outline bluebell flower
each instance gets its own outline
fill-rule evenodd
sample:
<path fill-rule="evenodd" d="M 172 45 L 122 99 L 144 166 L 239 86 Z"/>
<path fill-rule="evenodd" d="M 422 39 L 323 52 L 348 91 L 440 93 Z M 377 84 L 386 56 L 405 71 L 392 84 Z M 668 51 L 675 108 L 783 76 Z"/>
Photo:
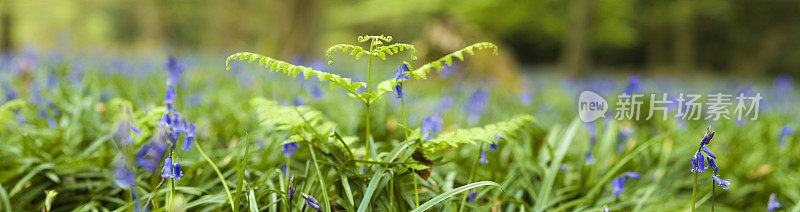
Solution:
<path fill-rule="evenodd" d="M 793 130 L 788 126 L 784 126 L 781 130 L 781 131 L 778 138 L 779 144 L 784 147 L 788 136 L 792 136 L 793 134 Z"/>
<path fill-rule="evenodd" d="M 787 93 L 791 91 L 793 86 L 792 79 L 790 76 L 783 75 L 775 79 L 773 86 L 778 96 L 785 96 Z"/>
<path fill-rule="evenodd" d="M 284 153 L 285 157 L 290 158 L 294 156 L 296 150 L 299 149 L 299 145 L 295 142 L 291 142 L 283 145 L 282 145 L 281 149 Z"/>
<path fill-rule="evenodd" d="M 294 99 L 294 105 L 297 106 L 302 106 L 306 105 L 306 104 L 305 100 L 301 97 L 300 96 L 296 96 Z"/>
<path fill-rule="evenodd" d="M 421 129 L 421 133 L 424 137 L 427 132 L 427 135 L 424 140 L 429 140 L 432 136 L 432 135 L 441 131 L 443 126 L 443 121 L 439 114 L 434 114 L 424 119 Z"/>
<path fill-rule="evenodd" d="M 259 149 L 264 148 L 264 145 L 263 138 L 259 138 L 255 141 L 257 141 L 257 145 Z"/>
<path fill-rule="evenodd" d="M 135 185 L 134 175 L 133 173 L 128 166 L 124 164 L 124 161 L 121 161 L 116 170 L 114 175 L 116 184 L 121 187 L 131 187 Z"/>
<path fill-rule="evenodd" d="M 173 109 L 173 105 L 177 96 L 175 90 L 173 86 L 169 86 L 168 89 L 165 94 L 165 100 L 162 102 L 167 106 L 167 110 L 171 110 Z"/>
<path fill-rule="evenodd" d="M 638 92 L 641 88 L 641 83 L 638 77 L 636 76 L 629 76 L 627 86 L 623 89 L 623 93 L 630 95 L 634 94 L 632 93 Z"/>
<path fill-rule="evenodd" d="M 451 96 L 447 96 L 443 97 L 441 102 L 436 108 L 433 113 L 437 113 L 441 114 L 447 110 L 452 106 L 453 101 L 453 97 Z"/>
<path fill-rule="evenodd" d="M 717 158 L 711 151 L 707 146 L 702 146 L 701 148 L 703 152 L 707 155 L 712 158 L 717 159 Z"/>
<path fill-rule="evenodd" d="M 772 211 L 777 209 L 781 207 L 781 205 L 777 200 L 776 194 L 775 193 L 771 193 L 769 198 L 768 205 L 767 207 L 768 211 Z"/>
<path fill-rule="evenodd" d="M 301 196 L 306 200 L 306 204 L 310 206 L 312 208 L 318 211 L 320 211 L 320 207 L 318 201 L 313 197 L 309 195 L 307 195 L 303 193 L 301 193 Z"/>
<path fill-rule="evenodd" d="M 161 176 L 164 178 L 172 178 L 178 180 L 183 177 L 183 174 L 181 170 L 180 165 L 179 163 L 172 163 L 172 161 L 171 157 L 167 157 L 164 161 L 164 167 L 163 167 Z"/>
<path fill-rule="evenodd" d="M 595 157 L 594 159 L 592 152 L 591 154 L 591 151 L 587 151 L 586 153 L 586 157 L 585 162 L 587 165 L 591 165 L 595 163 L 596 161 Z"/>
<path fill-rule="evenodd" d="M 531 98 L 529 91 L 525 90 L 520 95 L 520 101 L 523 105 L 527 106 L 531 104 L 532 101 Z"/>
<path fill-rule="evenodd" d="M 177 59 L 173 56 L 168 57 L 168 61 L 165 65 L 165 68 L 169 71 L 167 83 L 169 85 L 176 85 L 180 77 L 180 74 L 184 71 L 185 67 L 185 65 L 177 61 Z"/>
<path fill-rule="evenodd" d="M 411 72 L 409 70 L 408 64 L 404 63 L 399 66 L 398 67 L 395 76 L 395 81 L 402 82 L 407 80 L 411 78 L 405 73 Z"/>
<path fill-rule="evenodd" d="M 443 62 L 441 67 L 442 67 L 441 71 L 439 72 L 439 76 L 445 78 L 452 74 L 456 69 L 455 64 L 447 65 L 447 63 Z"/>
<path fill-rule="evenodd" d="M 485 110 L 488 98 L 488 93 L 484 91 L 479 89 L 472 94 L 467 101 L 465 105 L 465 109 L 467 112 L 467 120 L 470 125 L 476 124 Z"/>
<path fill-rule="evenodd" d="M 487 153 L 483 150 L 481 150 L 480 153 L 481 153 L 479 161 L 479 163 L 484 164 L 488 164 L 488 160 L 486 154 Z"/>
<path fill-rule="evenodd" d="M 4 92 L 6 99 L 6 101 L 10 101 L 16 99 L 17 99 L 17 93 L 13 88 L 13 87 L 6 85 L 4 85 Z"/>
<path fill-rule="evenodd" d="M 194 143 L 196 137 L 195 134 L 195 126 L 193 123 L 189 123 L 189 125 L 186 130 L 186 134 L 183 146 L 182 145 L 182 150 L 185 151 L 190 151 L 192 146 Z M 184 124 L 185 126 L 185 121 Z"/>
<path fill-rule="evenodd" d="M 312 97 L 316 99 L 318 99 L 322 98 L 323 94 L 322 90 L 315 84 L 311 86 L 311 92 L 310 92 Z"/>
<path fill-rule="evenodd" d="M 500 140 L 505 140 L 506 138 L 504 136 L 500 135 L 496 135 L 495 137 L 495 141 L 489 146 L 488 150 L 491 151 L 495 151 L 499 149 L 499 148 L 497 144 Z"/>
<path fill-rule="evenodd" d="M 402 84 L 400 83 L 398 83 L 394 88 L 396 92 L 397 96 L 396 97 L 397 99 L 401 99 L 405 96 L 404 95 L 402 88 Z"/>
<path fill-rule="evenodd" d="M 135 159 L 135 163 L 141 167 L 147 170 L 152 171 L 156 171 L 163 156 L 166 147 L 163 142 L 158 138 L 154 138 L 150 143 L 143 145 L 137 153 Z"/>
<path fill-rule="evenodd" d="M 625 178 L 630 178 L 637 179 L 641 178 L 641 174 L 634 172 L 626 172 L 621 176 L 616 178 L 611 182 L 612 188 L 612 194 L 617 197 L 620 197 L 622 192 L 624 191 L 624 187 L 627 179 Z"/>
<path fill-rule="evenodd" d="M 714 171 L 714 175 L 716 175 L 718 171 L 718 168 L 714 160 L 710 157 L 707 158 L 710 168 L 711 167 Z"/>
<path fill-rule="evenodd" d="M 468 198 L 468 202 L 471 203 L 473 203 L 477 196 L 477 191 L 473 189 L 473 191 L 472 189 Z"/>
<path fill-rule="evenodd" d="M 723 186 L 723 189 L 726 190 L 728 189 L 731 183 L 730 179 L 726 180 L 723 180 L 718 177 L 718 175 L 712 175 L 712 178 L 716 184 L 717 183 L 719 186 Z"/>
<path fill-rule="evenodd" d="M 707 170 L 708 166 L 705 165 L 705 160 L 704 156 L 700 152 L 696 152 L 696 154 L 694 158 L 693 159 L 693 168 L 692 173 L 704 173 L 705 170 Z"/>

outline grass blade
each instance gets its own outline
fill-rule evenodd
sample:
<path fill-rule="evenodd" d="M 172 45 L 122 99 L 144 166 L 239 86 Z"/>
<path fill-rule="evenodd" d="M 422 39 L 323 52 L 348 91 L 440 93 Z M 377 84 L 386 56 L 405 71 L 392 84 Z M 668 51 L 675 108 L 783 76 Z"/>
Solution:
<path fill-rule="evenodd" d="M 426 202 L 416 209 L 412 210 L 412 212 L 419 212 L 424 211 L 455 195 L 468 190 L 482 186 L 496 186 L 502 190 L 502 187 L 498 184 L 494 182 L 490 181 L 481 181 L 465 185 L 460 187 L 446 192 L 441 194 Z"/>

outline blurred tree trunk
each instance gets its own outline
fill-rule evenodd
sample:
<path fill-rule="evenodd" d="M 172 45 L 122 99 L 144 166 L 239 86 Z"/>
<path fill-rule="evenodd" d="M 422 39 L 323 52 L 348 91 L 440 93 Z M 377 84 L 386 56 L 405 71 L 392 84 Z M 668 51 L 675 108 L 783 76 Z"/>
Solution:
<path fill-rule="evenodd" d="M 0 49 L 2 52 L 7 54 L 13 51 L 13 42 L 12 31 L 13 16 L 11 6 L 12 8 L 12 0 L 4 0 L 2 4 L 2 14 L 0 17 L 0 25 L 3 27 L 0 30 L 2 34 L 0 37 L 2 37 L 0 41 Z"/>
<path fill-rule="evenodd" d="M 680 0 L 676 2 L 675 19 L 675 39 L 673 47 L 674 47 L 674 58 L 675 70 L 671 71 L 682 73 L 690 73 L 695 67 L 696 53 L 694 39 L 695 34 L 694 27 L 694 22 L 695 18 L 694 13 L 694 5 L 696 2 L 692 0 Z"/>
<path fill-rule="evenodd" d="M 669 64 L 668 47 L 668 25 L 669 21 L 666 14 L 666 2 L 662 0 L 651 1 L 652 5 L 645 9 L 647 12 L 643 14 L 644 32 L 645 37 L 646 37 L 644 41 L 647 54 L 646 61 L 649 71 L 660 72 L 667 72 L 667 65 Z"/>
<path fill-rule="evenodd" d="M 774 27 L 771 29 L 767 30 L 759 41 L 753 42 L 757 48 L 749 48 L 745 47 L 740 50 L 736 56 L 735 64 L 734 64 L 736 76 L 743 77 L 747 77 L 756 76 L 756 74 L 766 73 L 770 66 L 780 54 L 783 46 L 786 42 L 788 37 L 783 29 L 779 27 Z"/>
<path fill-rule="evenodd" d="M 564 49 L 561 56 L 563 69 L 570 75 L 574 75 L 580 73 L 585 68 L 588 63 L 587 52 L 586 36 L 589 25 L 589 20 L 592 4 L 592 0 L 574 0 L 569 3 L 569 19 L 566 34 L 566 39 L 564 45 Z"/>
<path fill-rule="evenodd" d="M 140 42 L 147 47 L 157 46 L 161 44 L 162 41 L 165 41 L 163 37 L 162 28 L 167 28 L 161 26 L 169 26 L 171 22 L 169 18 L 164 18 L 163 11 L 153 0 L 139 0 L 137 1 L 127 2 L 131 5 L 137 5 L 137 9 L 135 9 L 136 15 L 138 17 L 137 25 L 140 30 Z M 166 40 L 168 42 L 175 40 Z M 174 39 L 170 37 L 169 39 Z"/>
<path fill-rule="evenodd" d="M 289 11 L 293 11 L 284 20 L 288 22 L 288 31 L 279 39 L 283 46 L 280 54 L 287 58 L 292 58 L 303 52 L 308 52 L 309 44 L 311 44 L 312 35 L 315 34 L 311 31 L 317 22 L 317 14 L 321 12 L 318 8 L 319 2 L 312 0 L 300 0 L 296 1 L 289 1 Z"/>

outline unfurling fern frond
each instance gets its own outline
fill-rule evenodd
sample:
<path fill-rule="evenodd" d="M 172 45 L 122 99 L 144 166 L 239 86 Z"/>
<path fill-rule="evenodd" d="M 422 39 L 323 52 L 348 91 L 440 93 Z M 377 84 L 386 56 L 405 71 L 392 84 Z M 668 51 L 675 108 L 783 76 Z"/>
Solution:
<path fill-rule="evenodd" d="M 478 127 L 466 129 L 459 129 L 454 131 L 441 134 L 436 138 L 423 143 L 422 146 L 423 152 L 427 155 L 439 153 L 444 150 L 457 147 L 462 144 L 475 144 L 479 142 L 491 143 L 495 141 L 496 136 L 501 135 L 507 137 L 511 136 L 512 137 L 524 127 L 529 126 L 535 121 L 534 117 L 529 115 L 523 115 L 507 121 L 492 124 L 482 127 Z"/>
<path fill-rule="evenodd" d="M 354 82 L 349 78 L 342 77 L 338 75 L 321 71 L 314 70 L 309 67 L 293 65 L 286 62 L 258 54 L 246 52 L 240 52 L 229 56 L 226 60 L 226 70 L 230 70 L 230 61 L 233 60 L 246 61 L 249 63 L 257 62 L 261 65 L 266 67 L 271 72 L 276 72 L 281 71 L 288 76 L 295 77 L 301 72 L 303 73 L 305 78 L 307 79 L 315 75 L 322 81 L 329 81 L 331 89 L 335 87 L 340 87 L 355 95 L 358 89 L 363 86 L 366 87 L 365 82 Z"/>
<path fill-rule="evenodd" d="M 335 126 L 333 122 L 327 120 L 321 112 L 306 106 L 283 106 L 274 101 L 259 97 L 251 99 L 250 103 L 257 113 L 258 119 L 261 125 L 265 127 L 274 127 L 274 129 L 282 131 L 287 131 L 291 134 L 286 142 L 295 142 L 304 140 L 303 136 L 315 134 L 308 128 L 308 124 L 318 133 L 322 135 L 328 135 Z"/>
<path fill-rule="evenodd" d="M 368 54 L 370 53 L 362 48 L 362 47 L 354 45 L 346 44 L 337 44 L 328 48 L 325 53 L 329 60 L 328 64 L 331 65 L 334 63 L 334 59 L 332 55 L 332 52 L 339 50 L 345 53 L 349 51 L 350 51 L 350 55 L 355 55 L 357 60 L 364 54 Z"/>
<path fill-rule="evenodd" d="M 462 49 L 449 54 L 434 61 L 426 64 L 410 72 L 410 76 L 415 79 L 427 79 L 427 74 L 431 72 L 440 72 L 443 67 L 444 62 L 447 66 L 451 65 L 454 57 L 462 61 L 464 60 L 464 52 L 470 55 L 474 55 L 474 50 L 493 49 L 493 54 L 496 55 L 498 54 L 498 48 L 495 44 L 487 42 L 482 42 L 473 44 Z"/>

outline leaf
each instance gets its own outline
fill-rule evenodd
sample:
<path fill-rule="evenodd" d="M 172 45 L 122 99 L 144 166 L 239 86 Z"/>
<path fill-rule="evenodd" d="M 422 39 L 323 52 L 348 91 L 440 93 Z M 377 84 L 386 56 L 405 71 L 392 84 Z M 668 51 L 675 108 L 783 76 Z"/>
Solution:
<path fill-rule="evenodd" d="M 249 208 L 251 212 L 257 212 L 259 211 L 258 208 L 254 192 L 251 188 L 248 193 L 249 193 L 248 197 L 249 203 Z"/>
<path fill-rule="evenodd" d="M 515 135 L 518 130 L 535 122 L 534 116 L 526 115 L 522 115 L 508 121 L 491 124 L 483 127 L 478 127 L 466 129 L 461 129 L 441 134 L 436 138 L 423 143 L 422 149 L 425 154 L 429 155 L 444 151 L 444 150 L 457 147 L 462 144 L 474 144 L 477 142 L 491 143 L 495 141 L 495 136 L 500 135 L 506 136 L 506 137 Z"/>
<path fill-rule="evenodd" d="M 351 93 L 355 94 L 359 88 L 367 85 L 363 82 L 354 82 L 349 78 L 342 77 L 338 75 L 322 71 L 314 70 L 309 67 L 293 65 L 286 62 L 282 61 L 258 54 L 246 52 L 241 52 L 230 55 L 226 60 L 226 70 L 231 70 L 230 61 L 235 60 L 244 61 L 245 59 L 249 63 L 256 61 L 258 61 L 260 65 L 267 67 L 270 72 L 282 72 L 288 76 L 295 78 L 299 73 L 303 73 L 305 78 L 309 78 L 316 75 L 318 79 L 323 82 L 327 81 L 331 84 L 331 88 L 338 87 L 342 88 Z"/>
<path fill-rule="evenodd" d="M 536 202 L 536 211 L 544 211 L 548 205 L 548 198 L 552 193 L 553 186 L 555 179 L 558 174 L 559 168 L 561 167 L 561 163 L 567 152 L 574 137 L 581 122 L 579 119 L 575 119 L 570 125 L 562 136 L 561 142 L 557 143 L 559 144 L 558 148 L 555 153 L 553 158 L 551 158 L 550 166 L 547 172 L 545 172 L 545 176 L 538 195 L 539 195 Z"/>
<path fill-rule="evenodd" d="M 277 102 L 260 97 L 251 99 L 250 103 L 257 113 L 258 119 L 261 125 L 265 127 L 274 126 L 276 130 L 282 130 L 290 132 L 291 136 L 284 142 L 298 142 L 305 139 L 299 135 L 313 134 L 306 126 L 306 121 L 316 130 L 321 133 L 326 133 L 330 132 L 335 128 L 336 124 L 328 120 L 321 112 L 306 106 L 287 106 L 279 105 Z M 302 118 L 299 114 L 303 114 Z"/>
<path fill-rule="evenodd" d="M 358 208 L 358 212 L 362 212 L 366 211 L 369 207 L 369 204 L 374 193 L 377 189 L 378 184 L 387 170 L 384 168 L 379 169 L 381 170 L 376 171 L 371 180 L 365 192 L 361 202 Z"/>
<path fill-rule="evenodd" d="M 466 47 L 444 56 L 439 59 L 423 65 L 416 69 L 411 72 L 410 76 L 415 79 L 427 79 L 427 74 L 431 72 L 440 72 L 442 69 L 441 63 L 446 62 L 449 64 L 453 56 L 463 61 L 463 51 L 470 55 L 474 55 L 473 49 L 479 50 L 488 49 L 493 49 L 493 54 L 496 55 L 498 54 L 498 48 L 495 44 L 487 42 L 480 42 Z"/>
<path fill-rule="evenodd" d="M 411 212 L 419 212 L 424 211 L 455 195 L 468 190 L 482 186 L 496 186 L 502 190 L 502 187 L 498 184 L 494 182 L 490 181 L 481 181 L 465 185 L 460 187 L 446 192 L 441 194 L 426 202 L 415 209 Z"/>

